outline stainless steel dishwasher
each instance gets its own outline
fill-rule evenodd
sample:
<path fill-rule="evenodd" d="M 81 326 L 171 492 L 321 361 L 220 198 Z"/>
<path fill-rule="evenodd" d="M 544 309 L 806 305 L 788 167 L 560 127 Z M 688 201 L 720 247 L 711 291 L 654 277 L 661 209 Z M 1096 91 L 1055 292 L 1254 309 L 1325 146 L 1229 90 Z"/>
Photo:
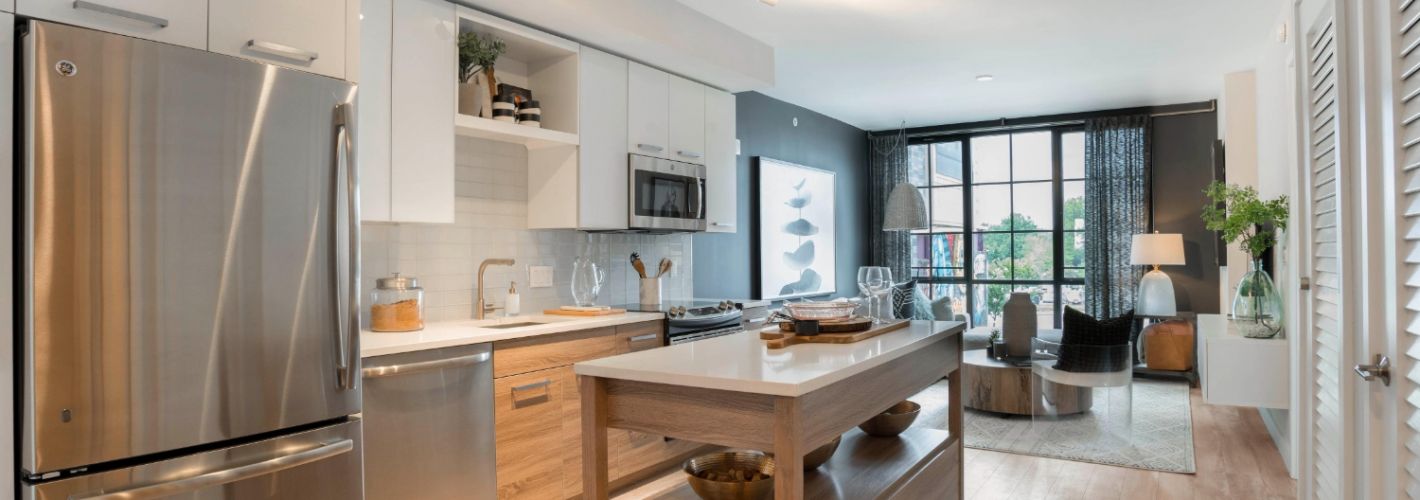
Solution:
<path fill-rule="evenodd" d="M 487 343 L 374 357 L 363 360 L 366 498 L 373 500 L 396 499 L 495 499 L 496 491 L 491 345 Z"/>

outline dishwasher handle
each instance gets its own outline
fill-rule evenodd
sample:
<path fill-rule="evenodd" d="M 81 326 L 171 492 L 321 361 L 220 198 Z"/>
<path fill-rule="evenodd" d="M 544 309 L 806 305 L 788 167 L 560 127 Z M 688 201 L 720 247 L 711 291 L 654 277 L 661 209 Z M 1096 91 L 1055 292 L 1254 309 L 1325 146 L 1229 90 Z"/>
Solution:
<path fill-rule="evenodd" d="M 435 360 L 394 365 L 376 366 L 370 366 L 362 368 L 362 375 L 368 379 L 415 373 L 433 370 L 471 366 L 487 362 L 491 359 L 491 352 L 482 352 L 476 354 Z"/>

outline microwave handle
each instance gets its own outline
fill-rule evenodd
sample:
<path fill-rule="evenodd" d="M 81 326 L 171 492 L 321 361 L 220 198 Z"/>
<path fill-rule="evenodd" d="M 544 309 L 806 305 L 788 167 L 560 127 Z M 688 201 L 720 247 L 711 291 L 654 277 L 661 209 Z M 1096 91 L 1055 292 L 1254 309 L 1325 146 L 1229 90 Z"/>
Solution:
<path fill-rule="evenodd" d="M 705 179 L 702 177 L 697 177 L 696 180 L 698 192 L 696 214 L 695 219 L 705 219 L 705 210 L 707 191 L 706 193 Z"/>

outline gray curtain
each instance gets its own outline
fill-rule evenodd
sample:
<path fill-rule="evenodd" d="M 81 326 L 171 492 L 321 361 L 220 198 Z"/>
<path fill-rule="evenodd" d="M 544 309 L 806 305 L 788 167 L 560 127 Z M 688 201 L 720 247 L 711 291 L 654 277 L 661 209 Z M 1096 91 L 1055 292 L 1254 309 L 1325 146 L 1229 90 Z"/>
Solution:
<path fill-rule="evenodd" d="M 1085 128 L 1085 188 L 1084 212 L 1096 216 L 1086 222 L 1085 242 L 1085 304 L 1087 312 L 1097 317 L 1112 317 L 1134 308 L 1138 281 L 1142 274 L 1142 267 L 1130 265 L 1129 258 L 1132 235 L 1147 232 L 1149 220 L 1150 118 L 1147 114 L 1086 120 Z"/>
<path fill-rule="evenodd" d="M 905 137 L 901 133 L 890 136 L 870 136 L 870 194 L 871 223 L 869 237 L 873 264 L 890 268 L 895 282 L 906 281 L 910 276 L 910 234 L 904 231 L 886 232 L 882 230 L 888 196 L 892 189 L 899 183 L 908 181 L 908 157 Z"/>

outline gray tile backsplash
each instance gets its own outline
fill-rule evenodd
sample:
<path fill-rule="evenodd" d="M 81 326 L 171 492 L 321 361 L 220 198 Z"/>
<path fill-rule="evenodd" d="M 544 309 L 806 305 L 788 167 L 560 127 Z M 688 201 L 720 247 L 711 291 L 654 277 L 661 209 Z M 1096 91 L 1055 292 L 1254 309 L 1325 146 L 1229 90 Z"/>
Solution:
<path fill-rule="evenodd" d="M 485 297 L 501 308 L 511 281 L 518 282 L 522 314 L 538 314 L 544 309 L 572 303 L 570 284 L 573 260 L 588 249 L 609 267 L 608 278 L 597 303 L 607 305 L 637 302 L 640 281 L 627 260 L 631 251 L 639 252 L 651 272 L 663 256 L 676 263 L 662 285 L 665 300 L 688 299 L 692 293 L 692 235 L 592 234 L 569 230 L 526 230 L 527 201 L 526 150 L 522 146 L 460 136 L 456 143 L 456 212 L 454 224 L 403 224 L 368 222 L 362 224 L 362 286 L 366 302 L 377 278 L 396 272 L 419 278 L 425 290 L 426 319 L 432 322 L 473 318 L 477 266 L 484 258 L 513 258 L 518 263 L 512 267 L 490 267 L 485 276 Z M 554 286 L 547 288 L 530 288 L 527 270 L 531 264 L 554 267 Z"/>

